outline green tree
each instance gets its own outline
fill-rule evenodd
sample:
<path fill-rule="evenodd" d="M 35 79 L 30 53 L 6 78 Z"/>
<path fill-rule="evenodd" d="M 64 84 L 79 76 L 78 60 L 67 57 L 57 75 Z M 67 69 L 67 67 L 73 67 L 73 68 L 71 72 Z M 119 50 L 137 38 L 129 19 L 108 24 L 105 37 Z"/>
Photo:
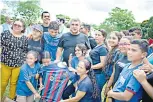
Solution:
<path fill-rule="evenodd" d="M 144 38 L 153 38 L 153 15 L 152 18 L 151 16 L 149 20 L 145 20 L 141 23 L 141 27 L 144 35 Z"/>
<path fill-rule="evenodd" d="M 1 17 L 1 23 L 0 21 L 1 24 L 5 23 L 6 19 L 5 21 L 5 16 L 4 15 L 0 15 Z"/>
<path fill-rule="evenodd" d="M 25 21 L 27 25 L 31 23 L 36 23 L 38 19 L 39 17 L 40 19 L 40 15 L 42 11 L 42 8 L 40 8 L 40 4 L 38 3 L 41 3 L 37 0 L 32 0 L 30 1 L 20 1 L 17 6 L 16 12 L 16 16 L 19 15 L 19 17 L 20 17 Z"/>
<path fill-rule="evenodd" d="M 132 12 L 127 10 L 128 9 L 122 9 L 117 7 L 113 9 L 112 10 L 109 14 L 109 18 L 105 19 L 105 21 L 99 26 L 106 28 L 111 31 L 112 30 L 118 30 L 116 31 L 126 30 L 134 26 L 138 26 L 138 25 L 135 21 L 134 14 L 133 16 Z M 109 29 L 107 28 L 112 27 Z"/>
<path fill-rule="evenodd" d="M 71 18 L 69 16 L 62 14 L 58 14 L 57 13 L 56 18 L 60 19 L 61 18 L 65 19 L 66 22 L 69 22 Z"/>

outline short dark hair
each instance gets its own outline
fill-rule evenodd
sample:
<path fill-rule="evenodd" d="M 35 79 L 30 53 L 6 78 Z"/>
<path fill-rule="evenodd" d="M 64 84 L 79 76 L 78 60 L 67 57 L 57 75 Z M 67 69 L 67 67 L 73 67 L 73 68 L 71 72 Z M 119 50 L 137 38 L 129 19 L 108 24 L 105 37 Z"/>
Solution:
<path fill-rule="evenodd" d="M 50 23 L 48 29 L 59 30 L 59 26 L 58 22 L 54 21 L 53 21 L 51 22 Z"/>
<path fill-rule="evenodd" d="M 51 14 L 47 11 L 43 11 L 41 15 L 41 18 L 43 18 L 43 14 L 46 13 L 50 14 L 49 15 Z"/>
<path fill-rule="evenodd" d="M 131 33 L 137 30 L 140 32 L 136 32 L 140 35 L 142 35 L 142 29 L 138 27 L 133 27 L 129 29 L 129 33 Z"/>
<path fill-rule="evenodd" d="M 130 36 L 129 33 L 129 31 L 127 30 L 122 30 L 121 32 L 126 36 Z"/>
<path fill-rule="evenodd" d="M 88 24 L 83 24 L 83 27 L 87 29 L 88 29 L 89 32 L 91 28 L 92 27 Z"/>
<path fill-rule="evenodd" d="M 51 59 L 51 55 L 50 54 L 48 51 L 44 51 L 43 53 L 42 51 L 42 59 Z"/>
<path fill-rule="evenodd" d="M 64 18 L 60 18 L 59 20 L 61 23 L 62 21 L 64 25 L 65 22 L 65 19 Z"/>
<path fill-rule="evenodd" d="M 137 38 L 136 40 L 132 40 L 131 43 L 132 44 L 137 44 L 140 48 L 142 52 L 148 52 L 148 49 L 149 45 L 147 41 L 148 40 L 143 39 L 139 39 L 139 41 Z"/>

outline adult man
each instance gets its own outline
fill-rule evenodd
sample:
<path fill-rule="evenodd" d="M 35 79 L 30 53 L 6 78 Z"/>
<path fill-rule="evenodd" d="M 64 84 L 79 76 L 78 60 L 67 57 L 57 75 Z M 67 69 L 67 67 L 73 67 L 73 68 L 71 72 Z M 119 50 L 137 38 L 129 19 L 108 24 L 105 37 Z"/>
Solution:
<path fill-rule="evenodd" d="M 80 30 L 80 32 L 81 32 L 88 36 L 88 38 L 90 43 L 91 49 L 92 49 L 97 46 L 97 44 L 94 38 L 91 36 L 89 34 L 91 27 L 91 26 L 87 24 L 83 24 Z"/>
<path fill-rule="evenodd" d="M 0 27 L 1 28 L 0 33 L 4 32 L 6 30 L 11 30 L 13 19 L 11 17 L 7 16 L 6 17 L 6 23 L 2 24 Z"/>
<path fill-rule="evenodd" d="M 48 11 L 44 11 L 41 15 L 41 17 L 43 21 L 42 28 L 43 26 L 43 32 L 48 32 L 48 27 L 50 23 L 50 13 Z"/>
<path fill-rule="evenodd" d="M 81 23 L 79 19 L 72 19 L 70 23 L 70 32 L 63 34 L 62 37 L 61 37 L 59 42 L 57 51 L 56 56 L 56 61 L 59 61 L 61 58 L 62 53 L 63 55 L 63 61 L 65 61 L 68 65 L 69 55 L 72 53 L 73 56 L 75 51 L 75 46 L 80 43 L 84 43 L 87 47 L 88 48 L 90 48 L 90 44 L 87 36 L 79 32 L 80 28 L 80 23 Z"/>
<path fill-rule="evenodd" d="M 65 25 L 64 26 L 65 22 L 65 19 L 61 18 L 59 20 L 60 29 L 59 27 L 59 34 L 63 35 L 61 34 L 66 33 L 68 32 L 68 31 Z"/>

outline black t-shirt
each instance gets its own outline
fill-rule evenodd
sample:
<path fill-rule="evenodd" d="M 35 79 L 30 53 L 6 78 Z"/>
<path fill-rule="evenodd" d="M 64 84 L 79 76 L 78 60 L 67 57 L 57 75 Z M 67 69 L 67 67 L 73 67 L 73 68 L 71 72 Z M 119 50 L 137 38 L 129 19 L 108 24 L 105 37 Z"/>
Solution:
<path fill-rule="evenodd" d="M 58 46 L 59 47 L 63 48 L 64 49 L 63 56 L 63 62 L 64 60 L 67 64 L 68 63 L 68 59 L 70 54 L 73 53 L 71 54 L 76 55 L 74 54 L 76 45 L 82 43 L 86 45 L 88 49 L 90 48 L 90 44 L 87 36 L 81 33 L 77 35 L 74 35 L 69 32 L 64 34 L 63 34 L 61 38 L 60 39 Z"/>
<path fill-rule="evenodd" d="M 92 59 L 93 66 L 94 65 L 95 65 L 101 62 L 100 57 L 103 56 L 107 56 L 108 52 L 108 50 L 104 44 L 103 45 L 97 46 L 92 49 L 89 54 L 91 59 Z M 98 72 L 102 70 L 101 69 L 94 69 L 94 72 Z"/>
<path fill-rule="evenodd" d="M 43 27 L 45 26 L 41 25 L 43 28 L 43 33 L 46 32 L 48 32 L 48 27 Z"/>
<path fill-rule="evenodd" d="M 88 36 L 88 37 L 90 43 L 91 49 L 92 49 L 97 46 L 97 44 L 94 38 L 90 36 Z"/>
<path fill-rule="evenodd" d="M 114 85 L 117 81 L 119 77 L 120 74 L 127 63 L 130 63 L 130 61 L 128 61 L 127 56 L 122 55 L 122 56 L 115 64 L 115 72 L 114 76 L 113 87 Z"/>
<path fill-rule="evenodd" d="M 152 100 L 151 98 L 144 90 L 143 93 L 142 102 L 153 102 L 153 98 Z M 147 80 L 151 85 L 153 88 L 153 73 L 152 73 L 148 75 L 147 76 Z"/>

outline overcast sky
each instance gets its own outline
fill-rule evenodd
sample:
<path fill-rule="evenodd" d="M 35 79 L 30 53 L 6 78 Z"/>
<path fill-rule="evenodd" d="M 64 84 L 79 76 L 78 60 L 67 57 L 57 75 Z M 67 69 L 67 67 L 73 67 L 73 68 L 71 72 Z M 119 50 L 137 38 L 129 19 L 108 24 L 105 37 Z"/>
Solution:
<path fill-rule="evenodd" d="M 153 0 L 41 0 L 41 7 L 45 10 L 49 11 L 52 15 L 53 21 L 55 18 L 55 16 L 53 15 L 60 14 L 64 14 L 70 16 L 71 18 L 76 17 L 80 18 L 83 22 L 89 23 L 93 23 L 98 24 L 104 21 L 104 19 L 108 17 L 108 12 L 110 12 L 112 8 L 118 7 L 132 11 L 134 15 L 137 22 L 142 22 L 143 20 L 148 19 L 152 16 L 153 16 Z"/>

